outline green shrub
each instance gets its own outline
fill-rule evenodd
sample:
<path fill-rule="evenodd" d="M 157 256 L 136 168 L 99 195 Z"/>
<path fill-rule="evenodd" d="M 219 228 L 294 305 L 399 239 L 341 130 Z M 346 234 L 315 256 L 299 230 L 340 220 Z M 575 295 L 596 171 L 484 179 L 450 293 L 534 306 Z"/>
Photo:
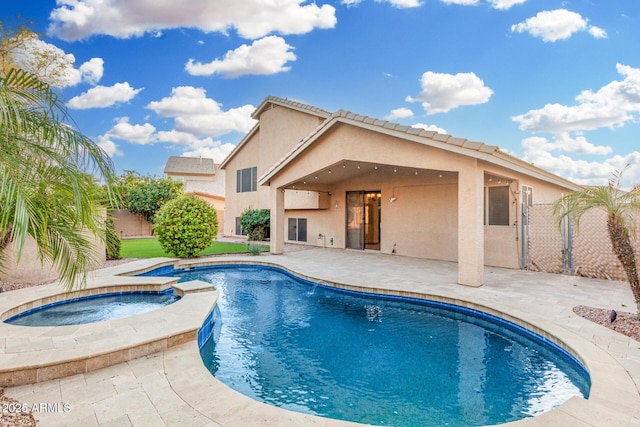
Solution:
<path fill-rule="evenodd" d="M 247 209 L 240 215 L 240 224 L 243 231 L 247 233 L 248 237 L 248 240 L 261 241 L 265 239 L 266 235 L 266 230 L 270 225 L 270 211 L 267 209 Z"/>
<path fill-rule="evenodd" d="M 259 244 L 252 243 L 247 245 L 247 252 L 251 255 L 257 256 L 260 255 L 263 250 L 263 246 Z"/>
<path fill-rule="evenodd" d="M 127 192 L 124 198 L 124 207 L 131 212 L 142 215 L 148 222 L 153 223 L 155 215 L 165 203 L 178 197 L 183 194 L 183 183 L 179 181 L 175 181 L 170 178 L 152 178 L 142 178 L 135 182 L 126 190 Z"/>
<path fill-rule="evenodd" d="M 216 210 L 206 202 L 194 196 L 182 196 L 165 203 L 156 215 L 154 231 L 163 250 L 178 257 L 185 258 L 193 257 L 201 251 L 209 246 L 217 235 L 218 226 Z"/>
<path fill-rule="evenodd" d="M 106 239 L 105 243 L 106 247 L 106 260 L 116 260 L 121 258 L 120 253 L 121 244 L 121 240 L 117 233 L 115 229 L 114 223 L 112 218 L 108 218 L 106 222 Z"/>

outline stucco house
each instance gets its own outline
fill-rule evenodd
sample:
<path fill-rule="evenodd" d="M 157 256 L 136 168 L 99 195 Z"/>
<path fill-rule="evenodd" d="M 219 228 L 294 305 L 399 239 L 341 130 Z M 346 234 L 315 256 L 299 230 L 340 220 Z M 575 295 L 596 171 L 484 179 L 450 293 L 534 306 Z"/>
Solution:
<path fill-rule="evenodd" d="M 527 225 L 527 207 L 535 203 L 549 203 L 568 191 L 580 189 L 578 185 L 505 153 L 495 146 L 380 120 L 341 110 L 334 113 L 287 99 L 267 97 L 252 114 L 258 121 L 220 166 L 227 171 L 224 235 L 241 235 L 238 219 L 245 209 L 271 209 L 271 253 L 282 254 L 285 242 L 349 249 L 378 251 L 382 253 L 458 262 L 458 283 L 478 287 L 483 283 L 484 265 L 520 269 L 521 263 L 523 227 Z"/>
<path fill-rule="evenodd" d="M 164 174 L 173 179 L 183 182 L 183 189 L 184 193 L 194 195 L 206 201 L 217 210 L 218 222 L 221 228 L 224 221 L 225 199 L 225 171 L 219 168 L 212 158 L 200 158 L 176 156 L 170 156 L 168 159 L 164 169 Z"/>

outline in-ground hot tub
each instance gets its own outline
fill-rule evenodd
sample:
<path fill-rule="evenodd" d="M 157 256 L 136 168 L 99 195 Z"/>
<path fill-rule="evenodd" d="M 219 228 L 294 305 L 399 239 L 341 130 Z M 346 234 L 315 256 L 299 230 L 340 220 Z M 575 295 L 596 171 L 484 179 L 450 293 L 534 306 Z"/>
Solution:
<path fill-rule="evenodd" d="M 83 324 L 115 319 L 145 313 L 168 305 L 177 301 L 181 298 L 173 292 L 173 287 L 162 291 L 124 291 L 85 296 L 58 301 L 23 311 L 8 318 L 4 322 L 12 325 L 31 326 L 58 326 Z"/>

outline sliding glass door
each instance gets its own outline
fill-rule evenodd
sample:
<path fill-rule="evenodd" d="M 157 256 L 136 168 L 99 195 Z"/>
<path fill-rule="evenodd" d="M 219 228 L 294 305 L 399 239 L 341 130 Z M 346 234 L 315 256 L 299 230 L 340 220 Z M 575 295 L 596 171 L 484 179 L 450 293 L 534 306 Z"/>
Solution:
<path fill-rule="evenodd" d="M 347 192 L 346 197 L 346 247 L 350 249 L 365 249 L 380 250 L 380 230 L 381 196 L 379 191 L 357 191 L 355 192 Z"/>

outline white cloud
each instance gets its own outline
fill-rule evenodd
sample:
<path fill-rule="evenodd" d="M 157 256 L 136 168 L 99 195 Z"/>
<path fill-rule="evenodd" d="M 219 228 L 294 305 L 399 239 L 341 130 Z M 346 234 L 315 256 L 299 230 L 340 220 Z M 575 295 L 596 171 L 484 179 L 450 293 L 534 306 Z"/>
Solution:
<path fill-rule="evenodd" d="M 123 156 L 123 151 L 119 150 L 118 145 L 113 142 L 108 135 L 102 135 L 99 139 L 97 144 L 109 157 L 119 156 Z"/>
<path fill-rule="evenodd" d="M 473 73 L 443 74 L 428 71 L 424 73 L 421 78 L 422 92 L 415 98 L 408 96 L 406 102 L 421 102 L 424 109 L 427 115 L 447 112 L 460 106 L 467 105 L 475 105 L 488 102 L 494 91 L 484 85 L 484 82 Z"/>
<path fill-rule="evenodd" d="M 67 106 L 72 109 L 106 108 L 118 103 L 127 102 L 134 98 L 142 89 L 135 89 L 130 86 L 128 82 L 118 83 L 109 87 L 99 85 L 92 88 L 86 92 L 69 100 Z"/>
<path fill-rule="evenodd" d="M 447 4 L 451 4 L 467 6 L 474 6 L 479 4 L 479 0 L 440 0 L 444 3 Z"/>
<path fill-rule="evenodd" d="M 254 126 L 255 120 L 250 117 L 256 107 L 248 105 L 223 111 L 220 104 L 213 99 L 206 97 L 206 91 L 202 88 L 187 86 L 174 88 L 170 97 L 166 97 L 159 101 L 152 102 L 146 106 L 161 116 L 174 118 L 176 130 L 198 136 L 213 137 L 235 131 L 244 133 L 248 131 Z"/>
<path fill-rule="evenodd" d="M 586 89 L 576 97 L 577 105 L 573 106 L 567 106 L 559 104 L 547 104 L 543 108 L 530 111 L 524 114 L 512 117 L 513 121 L 518 122 L 521 130 L 536 132 L 558 132 L 590 130 L 606 127 L 613 128 L 623 126 L 626 122 L 638 120 L 640 109 L 640 69 L 620 64 L 616 64 L 617 72 L 625 78 L 621 81 L 614 81 L 604 86 L 595 92 Z"/>
<path fill-rule="evenodd" d="M 404 8 L 412 8 L 419 7 L 423 4 L 421 0 L 376 0 L 377 2 L 384 3 L 388 3 L 395 7 L 403 9 Z M 358 6 L 363 0 L 341 0 L 339 3 L 348 7 Z"/>
<path fill-rule="evenodd" d="M 591 35 L 597 38 L 601 38 L 606 37 L 606 32 L 598 27 L 588 27 L 588 19 L 584 18 L 579 14 L 565 9 L 556 9 L 558 10 L 544 11 L 540 12 L 534 17 L 527 19 L 523 22 L 511 26 L 511 32 L 527 32 L 533 36 L 541 38 L 546 42 L 552 42 L 567 39 L 577 32 L 581 31 L 588 30 Z"/>
<path fill-rule="evenodd" d="M 411 127 L 416 128 L 423 129 L 427 131 L 434 131 L 441 134 L 449 134 L 446 130 L 435 125 L 429 125 L 421 123 L 417 123 L 412 125 L 411 126 Z"/>
<path fill-rule="evenodd" d="M 118 119 L 117 124 L 104 135 L 108 137 L 122 140 L 136 144 L 143 145 L 155 142 L 154 134 L 156 129 L 153 125 L 146 123 L 142 125 L 133 125 L 129 123 L 129 117 L 123 117 Z"/>
<path fill-rule="evenodd" d="M 235 131 L 246 132 L 254 126 L 255 122 L 250 116 L 256 108 L 250 105 L 224 111 L 216 101 L 206 97 L 205 89 L 190 87 L 178 87 L 173 89 L 172 95 L 159 101 L 150 103 L 147 107 L 154 111 L 161 116 L 174 118 L 175 129 L 158 131 L 151 123 L 131 124 L 128 117 L 120 117 L 112 128 L 99 138 L 99 144 L 110 155 L 122 154 L 113 140 L 119 140 L 140 145 L 161 143 L 181 147 L 184 151 L 183 155 L 214 158 L 216 162 L 221 162 L 234 149 L 235 145 L 215 140 L 215 136 Z"/>
<path fill-rule="evenodd" d="M 629 163 L 629 168 L 625 170 L 621 184 L 623 188 L 630 188 L 640 181 L 640 152 L 636 151 L 623 156 L 615 155 L 602 161 L 589 161 L 581 159 L 575 159 L 564 154 L 553 155 L 554 151 L 562 150 L 562 142 L 551 142 L 541 137 L 533 137 L 523 140 L 522 146 L 524 153 L 523 160 L 533 163 L 537 166 L 582 185 L 605 185 L 611 177 L 612 172 L 623 169 Z"/>
<path fill-rule="evenodd" d="M 419 0 L 384 0 L 393 6 L 401 9 L 410 8 L 420 7 L 423 3 Z"/>
<path fill-rule="evenodd" d="M 588 31 L 593 37 L 598 38 L 606 38 L 608 37 L 606 31 L 603 29 L 595 26 L 591 26 Z"/>
<path fill-rule="evenodd" d="M 553 135 L 553 141 L 549 141 L 545 138 L 539 137 L 534 137 L 528 138 L 523 141 L 522 145 L 526 153 L 535 150 L 541 150 L 547 152 L 560 151 L 578 154 L 595 155 L 606 155 L 612 153 L 612 148 L 608 146 L 595 145 L 587 141 L 586 137 L 582 135 L 572 136 L 566 132 Z"/>
<path fill-rule="evenodd" d="M 414 115 L 413 111 L 407 108 L 401 107 L 403 108 L 398 108 L 393 110 L 387 115 L 386 119 L 391 121 L 399 119 L 404 119 L 413 117 Z"/>
<path fill-rule="evenodd" d="M 140 145 L 158 143 L 166 143 L 183 147 L 184 151 L 182 155 L 192 157 L 213 158 L 216 163 L 222 162 L 231 152 L 235 148 L 235 144 L 225 143 L 209 138 L 199 138 L 191 134 L 174 130 L 168 131 L 156 131 L 155 127 L 147 123 L 140 125 L 131 125 L 127 116 L 119 119 L 115 126 L 106 133 L 98 138 L 98 145 L 111 157 L 124 155 L 113 139 L 122 140 L 131 143 Z"/>
<path fill-rule="evenodd" d="M 156 136 L 158 141 L 172 143 L 178 145 L 185 146 L 186 148 L 181 155 L 189 157 L 194 157 L 213 158 L 216 163 L 222 162 L 231 152 L 235 148 L 235 144 L 226 143 L 210 138 L 198 138 L 190 134 L 174 131 L 158 132 Z"/>
<path fill-rule="evenodd" d="M 259 75 L 268 75 L 288 71 L 291 67 L 284 65 L 289 61 L 296 61 L 296 55 L 291 51 L 293 47 L 287 44 L 283 38 L 275 36 L 270 36 L 254 41 L 251 46 L 243 45 L 232 51 L 228 51 L 223 58 L 204 64 L 190 59 L 184 68 L 189 74 L 210 76 L 216 74 L 232 78 L 250 74 Z"/>
<path fill-rule="evenodd" d="M 100 81 L 103 76 L 104 70 L 104 60 L 101 58 L 92 58 L 92 59 L 82 64 L 79 68 L 81 75 L 81 80 L 91 85 L 96 85 Z"/>
<path fill-rule="evenodd" d="M 528 0 L 488 0 L 488 1 L 492 6 L 494 9 L 501 10 L 507 10 L 516 5 L 525 3 Z"/>
<path fill-rule="evenodd" d="M 157 34 L 165 29 L 178 28 L 195 28 L 207 32 L 227 32 L 234 27 L 242 37 L 253 39 L 261 38 L 271 33 L 290 34 L 305 34 L 317 28 L 334 28 L 337 22 L 334 7 L 327 4 L 319 6 L 314 2 L 307 2 L 303 0 L 245 0 L 241 1 L 215 0 L 202 1 L 194 0 L 166 0 L 144 1 L 122 0 L 57 0 L 58 7 L 51 12 L 48 32 L 66 41 L 76 41 L 98 34 L 109 35 L 118 38 L 128 38 L 142 35 L 146 33 Z"/>
<path fill-rule="evenodd" d="M 235 147 L 235 145 L 228 143 L 223 144 L 216 141 L 217 145 L 209 147 L 201 147 L 191 151 L 186 151 L 182 153 L 182 156 L 188 157 L 207 158 L 213 158 L 215 163 L 221 163 L 231 152 Z"/>

